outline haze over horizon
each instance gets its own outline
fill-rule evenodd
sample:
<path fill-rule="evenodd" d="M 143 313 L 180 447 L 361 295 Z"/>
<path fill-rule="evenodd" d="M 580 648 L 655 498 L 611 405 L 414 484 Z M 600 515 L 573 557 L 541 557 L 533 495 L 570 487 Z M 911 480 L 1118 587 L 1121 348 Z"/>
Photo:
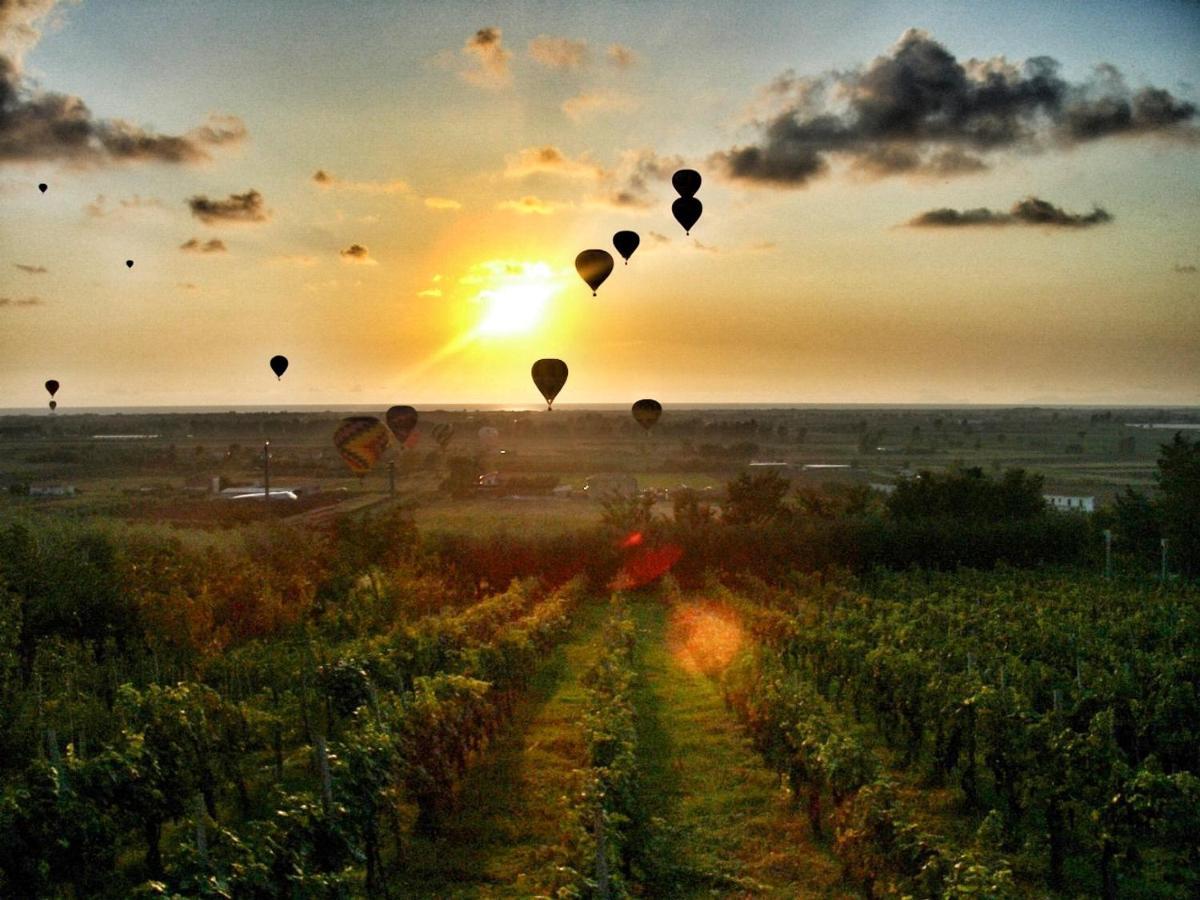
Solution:
<path fill-rule="evenodd" d="M 1200 402 L 1200 87 L 1200 3 L 869 3 L 437 4 L 57 3 L 52 0 L 0 0 L 0 407 L 44 407 L 46 378 L 60 380 L 59 408 L 414 404 L 539 406 L 528 368 L 537 357 L 562 357 L 571 367 L 561 406 L 658 398 L 663 404 L 882 403 L 1182 406 Z M 639 231 L 642 246 L 593 296 L 572 268 L 580 249 L 607 247 L 617 229 Z M 684 165 L 702 172 L 704 213 L 689 238 L 671 217 L 671 172 Z M 276 352 L 292 362 L 279 382 L 266 365 Z"/>

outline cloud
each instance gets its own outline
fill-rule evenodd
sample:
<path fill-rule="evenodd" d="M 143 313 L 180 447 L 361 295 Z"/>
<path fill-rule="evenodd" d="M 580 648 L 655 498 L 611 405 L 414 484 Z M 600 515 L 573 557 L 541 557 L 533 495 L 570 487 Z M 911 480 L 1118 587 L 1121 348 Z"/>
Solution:
<path fill-rule="evenodd" d="M 38 296 L 31 296 L 16 299 L 5 296 L 0 296 L 0 308 L 7 307 L 29 307 L 43 305 L 43 301 Z"/>
<path fill-rule="evenodd" d="M 647 236 L 653 244 L 663 244 L 670 243 L 671 239 L 665 235 L 655 231 L 648 231 Z"/>
<path fill-rule="evenodd" d="M 508 200 L 497 204 L 496 209 L 504 211 L 509 211 L 525 214 L 550 215 L 570 205 L 551 201 L 544 201 L 535 196 L 527 195 L 517 200 Z"/>
<path fill-rule="evenodd" d="M 180 245 L 180 250 L 187 252 L 208 254 L 213 253 L 223 253 L 227 251 L 227 246 L 222 240 L 213 238 L 207 241 L 201 241 L 194 237 Z"/>
<path fill-rule="evenodd" d="M 604 172 L 600 179 L 601 192 L 588 198 L 589 204 L 628 210 L 649 208 L 655 203 L 654 188 L 669 181 L 672 173 L 683 165 L 683 160 L 677 156 L 662 157 L 653 150 L 644 148 L 623 151 L 616 166 Z"/>
<path fill-rule="evenodd" d="M 1197 274 L 1197 266 L 1192 264 L 1180 264 L 1176 263 L 1173 268 L 1173 271 L 1178 274 Z"/>
<path fill-rule="evenodd" d="M 479 30 L 466 40 L 461 52 L 471 60 L 471 67 L 460 72 L 462 78 L 477 86 L 492 89 L 498 89 L 508 86 L 511 82 L 509 63 L 513 53 L 502 46 L 502 29 L 495 27 L 486 27 Z"/>
<path fill-rule="evenodd" d="M 987 169 L 990 157 L 1006 151 L 1062 148 L 1114 136 L 1152 134 L 1195 141 L 1200 134 L 1194 123 L 1197 107 L 1153 86 L 1134 92 L 1127 88 L 1118 69 L 1102 64 L 1088 81 L 1073 84 L 1060 77 L 1058 61 L 1045 56 L 1031 58 L 1018 65 L 1003 58 L 961 61 L 923 31 L 910 28 L 886 56 L 879 57 L 865 67 L 808 78 L 787 71 L 759 93 L 756 141 L 715 154 L 709 160 L 730 178 L 752 184 L 799 188 L 828 173 L 833 160 L 847 161 L 855 170 L 878 177 L 902 174 L 949 176 Z"/>
<path fill-rule="evenodd" d="M 628 111 L 636 108 L 638 104 L 632 97 L 609 90 L 602 90 L 593 92 L 585 92 L 570 98 L 563 103 L 561 108 L 565 114 L 575 122 L 580 122 L 588 115 L 593 113 L 613 111 Z"/>
<path fill-rule="evenodd" d="M 630 47 L 615 43 L 609 46 L 606 51 L 606 56 L 611 63 L 621 69 L 626 69 L 634 65 L 638 61 L 638 56 Z"/>
<path fill-rule="evenodd" d="M 15 263 L 14 264 L 16 268 L 28 274 L 36 275 L 39 274 L 45 274 L 49 271 L 46 267 L 39 265 L 34 265 Z"/>
<path fill-rule="evenodd" d="M 370 257 L 368 249 L 365 246 L 355 243 L 344 249 L 339 252 L 343 262 L 356 264 L 371 265 L 378 265 L 377 261 Z"/>
<path fill-rule="evenodd" d="M 604 169 L 584 156 L 573 160 L 557 147 L 550 144 L 538 147 L 524 148 L 517 153 L 506 156 L 504 175 L 509 178 L 519 178 L 537 174 L 548 174 L 571 178 L 598 179 L 604 175 Z"/>
<path fill-rule="evenodd" d="M 550 69 L 578 69 L 587 61 L 588 49 L 586 41 L 546 35 L 540 35 L 529 42 L 529 55 L 537 63 Z"/>
<path fill-rule="evenodd" d="M 127 211 L 155 210 L 164 209 L 164 204 L 158 198 L 152 197 L 144 198 L 136 194 L 128 198 L 117 198 L 117 206 L 111 206 L 105 195 L 99 193 L 94 200 L 86 204 L 83 208 L 87 215 L 94 218 L 103 218 L 120 210 Z"/>
<path fill-rule="evenodd" d="M 211 200 L 205 195 L 196 195 L 186 200 L 194 217 L 207 224 L 259 223 L 267 221 L 272 214 L 264 208 L 263 197 L 259 191 L 251 189 L 242 194 L 232 194 L 225 200 Z"/>
<path fill-rule="evenodd" d="M 180 282 L 176 284 L 180 289 L 191 292 L 198 291 L 199 287 L 195 283 L 187 282 Z"/>
<path fill-rule="evenodd" d="M 306 268 L 312 267 L 317 265 L 319 261 L 315 256 L 305 255 L 281 255 L 270 258 L 267 262 L 271 264 L 284 264 L 293 265 L 297 267 Z"/>
<path fill-rule="evenodd" d="M 388 181 L 349 181 L 339 178 L 324 170 L 317 170 L 312 177 L 313 182 L 324 189 L 335 189 L 369 193 L 379 193 L 388 194 L 406 192 L 410 189 L 408 183 L 400 179 Z"/>
<path fill-rule="evenodd" d="M 950 227 L 1028 225 L 1061 228 L 1084 228 L 1111 222 L 1113 217 L 1105 210 L 1097 206 L 1089 214 L 1070 213 L 1046 201 L 1031 196 L 1016 202 L 1008 212 L 990 210 L 986 208 L 959 210 L 944 208 L 930 210 L 915 217 L 906 224 L 912 227 Z"/>
<path fill-rule="evenodd" d="M 417 297 L 426 297 L 437 298 L 443 296 L 443 292 L 439 289 L 426 289 L 418 292 Z"/>
<path fill-rule="evenodd" d="M 429 208 L 439 210 L 458 210 L 462 208 L 462 204 L 458 201 L 449 198 L 437 197 L 428 197 L 424 199 L 424 205 Z"/>

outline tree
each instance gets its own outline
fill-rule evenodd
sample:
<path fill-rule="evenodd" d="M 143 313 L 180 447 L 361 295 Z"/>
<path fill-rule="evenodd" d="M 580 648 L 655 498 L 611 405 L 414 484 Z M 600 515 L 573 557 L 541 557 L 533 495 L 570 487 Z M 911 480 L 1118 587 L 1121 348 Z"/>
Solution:
<path fill-rule="evenodd" d="M 723 514 L 723 521 L 736 524 L 755 524 L 786 517 L 789 512 L 783 501 L 791 486 L 789 481 L 772 470 L 762 474 L 753 476 L 745 474 L 727 484 L 727 501 Z"/>
<path fill-rule="evenodd" d="M 1181 574 L 1186 578 L 1200 576 L 1200 440 L 1190 441 L 1177 432 L 1172 442 L 1161 446 L 1156 479 L 1161 495 L 1158 502 L 1163 533 L 1169 542 L 1169 553 Z"/>

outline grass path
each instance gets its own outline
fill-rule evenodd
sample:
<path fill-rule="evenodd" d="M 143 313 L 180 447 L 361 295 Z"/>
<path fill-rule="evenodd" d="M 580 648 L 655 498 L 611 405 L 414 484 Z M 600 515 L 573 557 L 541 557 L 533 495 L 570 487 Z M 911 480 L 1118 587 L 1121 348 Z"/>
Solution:
<path fill-rule="evenodd" d="M 409 847 L 407 868 L 400 879 L 392 878 L 390 888 L 394 897 L 481 898 L 528 898 L 547 892 L 556 861 L 551 852 L 559 843 L 566 799 L 577 786 L 573 772 L 586 763 L 586 750 L 580 725 L 585 694 L 579 680 L 596 655 L 595 641 L 607 609 L 603 603 L 587 603 L 580 609 L 574 635 L 551 654 L 504 734 L 486 752 L 464 780 L 457 814 L 445 823 L 436 841 L 414 836 Z"/>
<path fill-rule="evenodd" d="M 764 766 L 725 707 L 717 682 L 690 665 L 679 633 L 682 628 L 705 628 L 691 619 L 683 625 L 686 609 L 671 610 L 655 599 L 636 600 L 633 611 L 638 627 L 642 677 L 638 690 L 640 761 L 650 814 L 661 819 L 640 837 L 650 851 L 645 865 L 646 895 L 658 897 L 842 897 L 855 896 L 839 889 L 840 867 L 829 850 L 812 841 L 802 813 L 792 810 L 774 775 Z M 700 635 L 700 646 L 718 651 L 726 635 Z"/>

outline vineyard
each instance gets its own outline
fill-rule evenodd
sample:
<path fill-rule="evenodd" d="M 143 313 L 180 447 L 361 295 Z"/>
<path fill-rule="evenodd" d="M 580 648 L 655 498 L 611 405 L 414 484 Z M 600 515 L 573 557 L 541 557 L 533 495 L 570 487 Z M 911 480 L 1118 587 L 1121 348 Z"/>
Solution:
<path fill-rule="evenodd" d="M 617 548 L 602 534 L 577 539 L 588 565 L 547 567 L 544 578 L 503 574 L 539 566 L 536 540 L 504 554 L 458 542 L 450 556 L 422 544 L 404 520 L 386 514 L 336 522 L 330 531 L 251 530 L 238 542 L 196 547 L 154 532 L 111 533 L 69 525 L 11 524 L 2 529 L 0 897 L 615 897 L 637 896 L 1188 897 L 1200 890 L 1199 596 L 1195 590 L 1044 570 L 777 575 L 722 574 L 686 590 L 662 570 L 680 555 L 664 547 Z"/>

